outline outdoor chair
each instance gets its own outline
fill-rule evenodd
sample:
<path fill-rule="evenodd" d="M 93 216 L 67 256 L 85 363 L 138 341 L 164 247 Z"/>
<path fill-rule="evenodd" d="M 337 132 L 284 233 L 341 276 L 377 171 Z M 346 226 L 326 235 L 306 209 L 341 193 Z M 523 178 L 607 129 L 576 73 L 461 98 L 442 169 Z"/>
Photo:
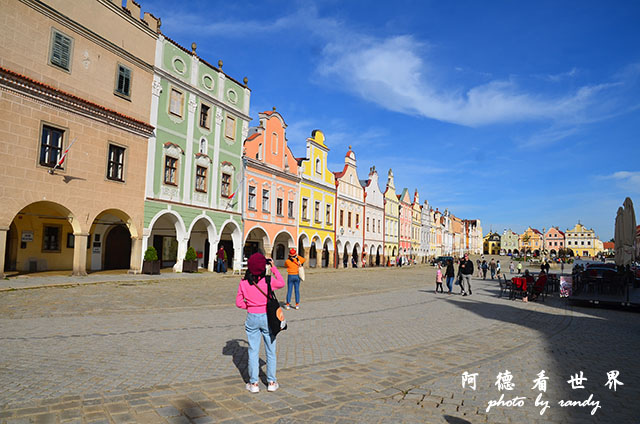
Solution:
<path fill-rule="evenodd" d="M 509 297 L 510 299 L 512 295 L 512 283 L 503 275 L 498 275 L 498 283 L 499 281 L 500 292 L 499 297 L 502 298 L 508 291 Z"/>

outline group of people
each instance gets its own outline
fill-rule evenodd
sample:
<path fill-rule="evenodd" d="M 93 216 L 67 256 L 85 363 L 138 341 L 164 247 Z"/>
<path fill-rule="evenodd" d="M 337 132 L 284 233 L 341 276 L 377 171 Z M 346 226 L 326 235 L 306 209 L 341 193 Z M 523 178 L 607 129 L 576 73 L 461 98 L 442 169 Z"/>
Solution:
<path fill-rule="evenodd" d="M 247 271 L 239 284 L 236 299 L 236 307 L 247 310 L 247 316 L 245 322 L 245 329 L 249 346 L 248 351 L 248 374 L 249 380 L 246 384 L 246 389 L 251 393 L 258 393 L 260 389 L 258 381 L 259 373 L 259 352 L 262 338 L 265 345 L 265 352 L 267 360 L 267 391 L 272 392 L 278 390 L 279 386 L 276 377 L 276 367 L 277 363 L 276 350 L 276 338 L 271 334 L 267 320 L 268 284 L 274 291 L 285 286 L 284 279 L 274 264 L 271 258 L 266 258 L 262 253 L 258 252 L 250 256 L 247 262 Z M 295 292 L 295 304 L 294 309 L 299 309 L 300 297 L 300 269 L 306 260 L 297 254 L 296 250 L 292 248 L 285 263 L 288 275 L 287 280 L 287 292 L 285 309 L 290 309 L 292 293 Z"/>
<path fill-rule="evenodd" d="M 461 287 L 461 295 L 466 296 L 472 294 L 471 283 L 471 277 L 474 271 L 474 264 L 469 258 L 468 254 L 465 254 L 463 259 L 460 260 L 458 264 L 457 282 Z M 446 267 L 443 274 L 443 268 L 442 264 L 438 263 L 436 273 L 436 293 L 439 291 L 444 294 L 443 284 L 443 278 L 446 282 L 448 290 L 448 294 L 452 294 L 455 275 L 453 260 L 449 259 L 446 264 Z"/>

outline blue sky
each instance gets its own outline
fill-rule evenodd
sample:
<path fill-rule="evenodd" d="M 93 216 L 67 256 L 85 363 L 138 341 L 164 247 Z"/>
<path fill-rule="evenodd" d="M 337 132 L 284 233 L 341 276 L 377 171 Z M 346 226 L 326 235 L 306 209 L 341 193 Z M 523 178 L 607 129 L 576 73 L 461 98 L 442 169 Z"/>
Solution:
<path fill-rule="evenodd" d="M 616 211 L 627 196 L 640 203 L 640 2 L 548 1 L 525 2 L 503 1 L 313 1 L 190 1 L 141 0 L 143 10 L 162 18 L 162 32 L 187 47 L 195 40 L 199 56 L 213 64 L 222 58 L 225 72 L 239 81 L 247 75 L 252 92 L 251 115 L 255 126 L 258 112 L 276 107 L 288 124 L 287 139 L 295 155 L 304 156 L 305 141 L 313 129 L 321 129 L 331 150 L 328 164 L 333 171 L 341 171 L 348 146 L 353 145 L 362 179 L 375 164 L 384 185 L 389 167 L 393 169 L 399 194 L 403 187 L 418 189 L 422 200 L 463 218 L 482 219 L 484 232 L 559 226 L 563 231 L 580 221 L 605 240 L 612 238 Z"/>

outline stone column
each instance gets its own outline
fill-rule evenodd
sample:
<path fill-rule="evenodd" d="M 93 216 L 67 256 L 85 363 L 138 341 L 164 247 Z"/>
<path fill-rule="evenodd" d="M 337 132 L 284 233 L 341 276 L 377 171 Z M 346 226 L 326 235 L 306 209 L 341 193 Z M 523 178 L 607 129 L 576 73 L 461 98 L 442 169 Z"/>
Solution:
<path fill-rule="evenodd" d="M 141 273 L 142 263 L 142 258 L 143 254 L 142 252 L 143 242 L 142 238 L 132 237 L 131 255 L 130 262 L 130 268 L 128 273 L 133 274 L 137 274 Z"/>
<path fill-rule="evenodd" d="M 326 267 L 330 268 L 334 267 L 334 252 L 335 251 L 332 250 L 328 251 L 328 266 Z"/>
<path fill-rule="evenodd" d="M 74 233 L 74 247 L 73 264 L 73 268 L 72 275 L 77 276 L 86 276 L 87 245 L 89 234 L 87 233 Z"/>
<path fill-rule="evenodd" d="M 0 230 L 0 279 L 5 277 L 4 271 L 5 265 L 5 258 L 6 248 L 7 236 L 9 228 L 2 227 Z"/>
<path fill-rule="evenodd" d="M 176 263 L 173 267 L 174 272 L 182 272 L 182 267 L 184 258 L 186 254 L 189 238 L 181 238 L 183 239 L 178 238 L 178 245 Z"/>
<path fill-rule="evenodd" d="M 271 257 L 273 247 L 269 244 L 265 244 L 267 243 L 263 244 L 263 248 L 265 257 Z"/>

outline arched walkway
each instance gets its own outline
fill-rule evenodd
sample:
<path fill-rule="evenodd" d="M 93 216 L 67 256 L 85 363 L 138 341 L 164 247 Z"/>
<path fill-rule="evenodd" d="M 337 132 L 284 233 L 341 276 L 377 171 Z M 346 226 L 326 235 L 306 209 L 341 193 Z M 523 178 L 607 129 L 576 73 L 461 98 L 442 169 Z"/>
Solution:
<path fill-rule="evenodd" d="M 230 219 L 222 223 L 222 228 L 220 232 L 220 237 L 217 243 L 216 252 L 219 247 L 223 247 L 226 258 L 226 268 L 234 270 L 236 269 L 240 269 L 243 258 L 242 253 L 242 233 L 237 223 Z"/>
<path fill-rule="evenodd" d="M 211 218 L 206 215 L 201 215 L 194 220 L 189 231 L 189 236 L 188 247 L 193 247 L 196 252 L 197 259 L 199 268 L 206 268 L 210 271 L 213 271 L 215 262 L 215 250 L 213 253 L 212 251 L 210 242 L 216 240 L 216 231 L 215 226 Z"/>
<path fill-rule="evenodd" d="M 276 266 L 279 267 L 283 266 L 286 259 L 288 257 L 289 249 L 295 246 L 294 240 L 292 235 L 285 230 L 278 233 L 274 239 L 273 246 L 274 244 L 273 250 L 271 254 Z"/>
<path fill-rule="evenodd" d="M 140 271 L 141 267 L 141 250 L 142 246 L 137 229 L 128 214 L 120 210 L 114 209 L 109 209 L 101 212 L 94 218 L 90 231 L 90 242 L 91 248 L 88 253 L 89 259 L 89 268 L 94 271 L 105 269 L 116 269 Z"/>
<path fill-rule="evenodd" d="M 4 263 L 4 272 L 13 271 L 24 273 L 55 270 L 72 270 L 74 275 L 86 275 L 88 243 L 89 233 L 83 233 L 79 222 L 71 211 L 65 207 L 57 203 L 46 201 L 39 201 L 27 205 L 17 213 L 10 225 L 3 251 Z"/>
<path fill-rule="evenodd" d="M 269 255 L 271 251 L 271 246 L 267 232 L 262 228 L 258 226 L 254 226 L 247 235 L 245 239 L 244 249 L 243 253 L 244 257 L 249 258 L 253 253 L 260 252 L 266 255 Z"/>
<path fill-rule="evenodd" d="M 182 268 L 182 262 L 186 253 L 187 247 L 187 232 L 182 218 L 177 212 L 170 210 L 162 210 L 156 214 L 149 224 L 150 232 L 143 246 L 143 254 L 147 246 L 152 246 L 156 249 L 162 268 L 171 267 L 177 272 L 181 272 Z"/>

